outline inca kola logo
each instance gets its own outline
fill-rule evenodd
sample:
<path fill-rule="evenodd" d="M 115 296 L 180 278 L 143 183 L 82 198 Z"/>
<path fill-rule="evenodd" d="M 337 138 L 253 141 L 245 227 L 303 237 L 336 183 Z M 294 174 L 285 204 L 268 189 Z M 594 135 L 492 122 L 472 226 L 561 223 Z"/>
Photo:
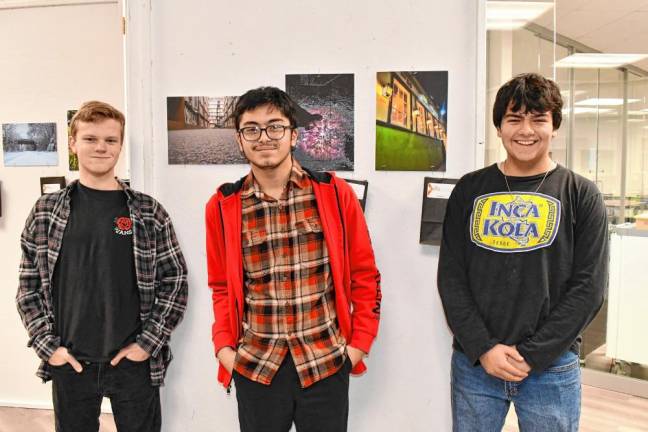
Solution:
<path fill-rule="evenodd" d="M 543 194 L 530 192 L 510 193 L 506 192 L 483 195 L 475 199 L 473 211 L 471 217 L 471 239 L 476 245 L 493 251 L 510 253 L 528 251 L 550 246 L 555 238 L 560 222 L 561 201 Z"/>

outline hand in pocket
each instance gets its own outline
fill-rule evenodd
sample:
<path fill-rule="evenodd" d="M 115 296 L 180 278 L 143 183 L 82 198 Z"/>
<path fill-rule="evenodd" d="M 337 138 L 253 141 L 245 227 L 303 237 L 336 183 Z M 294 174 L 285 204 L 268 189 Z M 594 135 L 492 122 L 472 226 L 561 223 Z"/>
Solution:
<path fill-rule="evenodd" d="M 83 369 L 81 365 L 69 351 L 64 347 L 60 347 L 56 349 L 56 350 L 48 360 L 49 365 L 56 367 L 65 365 L 65 364 L 69 363 L 77 373 L 81 373 Z"/>

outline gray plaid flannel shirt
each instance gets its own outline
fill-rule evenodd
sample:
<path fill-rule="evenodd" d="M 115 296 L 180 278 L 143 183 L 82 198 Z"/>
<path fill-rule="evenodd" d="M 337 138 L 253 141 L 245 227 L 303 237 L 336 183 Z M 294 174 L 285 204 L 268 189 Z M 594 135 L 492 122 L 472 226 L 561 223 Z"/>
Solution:
<path fill-rule="evenodd" d="M 133 190 L 124 183 L 118 180 L 124 190 L 133 223 L 133 241 L 136 275 L 140 300 L 141 333 L 137 335 L 136 342 L 150 354 L 150 372 L 152 385 L 163 385 L 166 369 L 172 357 L 168 342 L 172 331 L 181 320 L 185 311 L 188 293 L 187 268 L 170 219 L 163 207 L 152 197 Z M 44 195 L 39 198 L 28 217 L 21 238 L 22 256 L 19 271 L 19 285 L 16 299 L 18 310 L 29 337 L 27 346 L 33 348 L 42 361 L 36 375 L 46 381 L 51 377 L 47 361 L 60 345 L 60 337 L 54 333 L 54 316 L 51 289 L 52 278 L 70 211 L 70 191 L 77 185 L 76 181 L 59 192 Z"/>

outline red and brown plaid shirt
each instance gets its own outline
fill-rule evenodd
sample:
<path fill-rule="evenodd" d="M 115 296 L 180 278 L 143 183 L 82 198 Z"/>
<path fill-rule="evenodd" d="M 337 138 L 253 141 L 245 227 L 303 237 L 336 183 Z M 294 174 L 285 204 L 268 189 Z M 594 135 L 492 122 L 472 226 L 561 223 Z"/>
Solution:
<path fill-rule="evenodd" d="M 251 172 L 245 179 L 242 190 L 242 238 L 245 285 L 245 312 L 243 322 L 243 334 L 237 350 L 235 369 L 238 373 L 254 381 L 269 385 L 287 354 L 291 353 L 303 388 L 336 373 L 345 361 L 345 340 L 338 328 L 332 277 L 330 273 L 329 258 L 311 181 L 306 172 L 295 161 L 287 186 L 278 200 L 263 193 Z"/>

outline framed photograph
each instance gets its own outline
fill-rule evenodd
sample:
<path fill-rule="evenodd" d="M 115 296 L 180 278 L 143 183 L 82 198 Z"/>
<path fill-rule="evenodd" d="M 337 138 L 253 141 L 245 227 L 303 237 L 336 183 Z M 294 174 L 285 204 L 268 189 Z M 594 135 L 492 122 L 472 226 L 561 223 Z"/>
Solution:
<path fill-rule="evenodd" d="M 334 170 L 339 171 L 353 171 L 354 167 L 354 74 L 290 74 L 285 77 L 286 92 L 294 101 L 296 105 L 296 115 L 299 128 L 297 146 L 295 152 L 296 159 L 303 165 L 316 171 Z"/>
<path fill-rule="evenodd" d="M 2 125 L 3 137 L 4 163 L 6 167 L 13 166 L 54 166 L 58 165 L 58 159 L 56 129 L 56 123 L 11 123 Z"/>
<path fill-rule="evenodd" d="M 360 202 L 361 207 L 364 213 L 366 204 L 368 185 L 368 181 L 364 180 L 343 179 L 351 186 Z"/>
<path fill-rule="evenodd" d="M 448 71 L 397 71 L 395 72 L 378 72 L 376 78 L 376 153 L 375 166 L 376 170 L 399 171 L 446 171 L 447 127 Z"/>
<path fill-rule="evenodd" d="M 66 187 L 66 182 L 65 177 L 61 176 L 62 177 L 41 177 L 40 180 L 41 191 L 41 195 L 56 192 Z"/>
<path fill-rule="evenodd" d="M 168 165 L 241 164 L 245 164 L 246 160 L 240 151 L 236 139 L 236 133 L 234 120 L 231 116 L 239 96 L 208 97 L 204 96 L 183 96 L 179 97 L 167 97 Z"/>
<path fill-rule="evenodd" d="M 78 162 L 78 158 L 76 154 L 72 152 L 70 148 L 71 134 L 71 121 L 75 114 L 76 114 L 77 110 L 67 110 L 67 124 L 68 146 L 68 162 L 70 171 L 78 171 L 79 169 Z"/>

